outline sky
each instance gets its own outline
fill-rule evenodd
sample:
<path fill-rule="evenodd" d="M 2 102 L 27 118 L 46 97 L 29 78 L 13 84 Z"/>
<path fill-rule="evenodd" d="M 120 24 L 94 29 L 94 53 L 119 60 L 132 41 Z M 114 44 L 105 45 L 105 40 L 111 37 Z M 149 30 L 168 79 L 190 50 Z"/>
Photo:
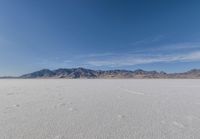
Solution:
<path fill-rule="evenodd" d="M 144 0 L 16 0 L 0 0 L 0 76 L 16 76 L 42 69 L 72 68 L 77 67 L 106 70 L 115 69 L 122 69 L 133 70 L 138 69 L 164 71 L 167 72 L 181 72 L 196 68 L 200 68 L 200 1 L 196 0 Z"/>

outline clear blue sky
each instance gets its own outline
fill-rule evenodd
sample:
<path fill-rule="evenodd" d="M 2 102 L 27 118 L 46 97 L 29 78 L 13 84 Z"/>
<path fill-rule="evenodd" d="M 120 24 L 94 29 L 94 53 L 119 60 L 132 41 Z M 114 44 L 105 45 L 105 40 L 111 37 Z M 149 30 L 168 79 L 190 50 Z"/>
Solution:
<path fill-rule="evenodd" d="M 0 75 L 18 75 L 45 68 L 53 69 L 60 68 L 82 67 L 96 69 L 127 69 L 134 70 L 140 68 L 147 70 L 154 70 L 170 72 L 179 72 L 194 68 L 200 68 L 200 1 L 170 0 L 92 0 L 0 0 Z"/>

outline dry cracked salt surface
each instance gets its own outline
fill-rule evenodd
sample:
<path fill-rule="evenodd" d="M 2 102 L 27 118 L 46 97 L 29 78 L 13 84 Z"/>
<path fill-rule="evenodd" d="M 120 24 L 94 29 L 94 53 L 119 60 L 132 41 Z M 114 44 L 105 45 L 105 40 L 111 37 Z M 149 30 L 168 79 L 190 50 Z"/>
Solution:
<path fill-rule="evenodd" d="M 153 80 L 149 79 L 137 80 L 111 80 L 97 79 L 85 80 L 83 79 L 77 80 L 47 79 L 19 80 L 12 79 L 8 80 L 0 80 L 0 138 L 3 139 L 200 139 L 200 80 L 175 80 L 161 79 Z"/>

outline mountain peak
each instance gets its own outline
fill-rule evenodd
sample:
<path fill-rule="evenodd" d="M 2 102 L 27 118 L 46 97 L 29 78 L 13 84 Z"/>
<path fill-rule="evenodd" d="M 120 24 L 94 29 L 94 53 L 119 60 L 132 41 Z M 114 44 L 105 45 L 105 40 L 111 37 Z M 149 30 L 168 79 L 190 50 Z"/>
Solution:
<path fill-rule="evenodd" d="M 170 74 L 163 72 L 151 71 L 147 71 L 140 69 L 134 70 L 136 71 L 124 70 L 109 70 L 105 71 L 101 70 L 93 70 L 80 67 L 76 68 L 74 68 L 68 69 L 63 68 L 57 69 L 52 71 L 48 69 L 44 69 L 31 73 L 20 76 L 20 78 L 200 78 L 200 70 L 198 69 L 193 69 L 187 72 L 181 73 L 176 73 Z"/>

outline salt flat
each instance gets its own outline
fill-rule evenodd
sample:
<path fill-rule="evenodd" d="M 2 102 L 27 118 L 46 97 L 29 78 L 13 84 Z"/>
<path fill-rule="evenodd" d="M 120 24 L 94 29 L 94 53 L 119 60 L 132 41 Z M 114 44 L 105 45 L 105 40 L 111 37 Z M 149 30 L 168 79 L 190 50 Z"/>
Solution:
<path fill-rule="evenodd" d="M 87 80 L 83 79 L 77 80 L 47 79 L 18 79 L 12 79 L 8 80 L 0 80 L 0 138 L 3 139 L 200 139 L 200 80 L 171 80 L 167 79 L 151 80 L 150 79 L 144 80 L 113 80 L 95 79 Z"/>

